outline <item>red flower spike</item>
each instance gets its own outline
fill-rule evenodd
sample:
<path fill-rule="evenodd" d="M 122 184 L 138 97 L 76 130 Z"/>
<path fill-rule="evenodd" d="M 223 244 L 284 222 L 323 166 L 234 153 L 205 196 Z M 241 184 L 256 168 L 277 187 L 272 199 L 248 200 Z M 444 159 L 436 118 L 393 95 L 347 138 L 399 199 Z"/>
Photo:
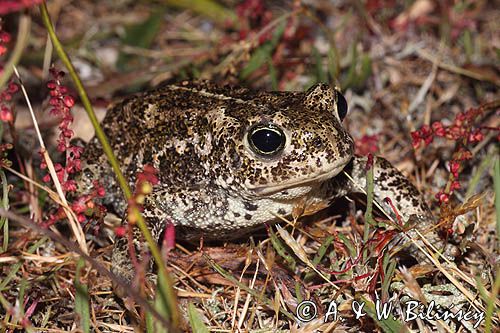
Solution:
<path fill-rule="evenodd" d="M 115 228 L 114 232 L 117 237 L 124 237 L 126 234 L 126 227 L 124 226 L 120 226 L 116 228 Z"/>
<path fill-rule="evenodd" d="M 10 82 L 8 86 L 8 92 L 11 94 L 13 94 L 19 91 L 19 85 L 13 82 Z"/>
<path fill-rule="evenodd" d="M 376 134 L 374 135 L 364 135 L 359 139 L 355 141 L 355 148 L 356 154 L 363 156 L 366 156 L 371 153 L 373 154 L 377 152 L 378 150 L 378 135 Z"/>
<path fill-rule="evenodd" d="M 403 224 L 402 218 L 401 217 L 396 208 L 392 202 L 392 200 L 388 197 L 387 196 L 384 200 L 391 208 L 396 217 L 396 219 L 398 222 L 401 227 Z"/>
<path fill-rule="evenodd" d="M 446 131 L 444 128 L 442 123 L 438 121 L 437 121 L 432 124 L 432 128 L 436 136 L 444 137 L 446 133 Z"/>
<path fill-rule="evenodd" d="M 81 197 L 75 200 L 71 205 L 72 210 L 76 213 L 80 213 L 84 212 L 86 208 L 86 204 L 85 203 L 88 199 L 89 196 L 81 196 Z"/>
<path fill-rule="evenodd" d="M 416 130 L 417 131 L 412 131 L 411 134 L 413 148 L 416 149 L 420 146 L 421 138 L 420 131 Z"/>
<path fill-rule="evenodd" d="M 50 72 L 52 76 L 52 80 L 46 83 L 50 94 L 49 104 L 53 107 L 48 112 L 61 118 L 58 127 L 60 132 L 57 141 L 57 149 L 61 152 L 65 153 L 66 159 L 63 165 L 59 163 L 54 165 L 57 175 L 65 192 L 76 192 L 78 188 L 75 180 L 70 177 L 81 169 L 81 163 L 80 158 L 83 151 L 82 147 L 73 146 L 70 141 L 74 134 L 70 127 L 73 121 L 71 110 L 75 103 L 75 98 L 67 94 L 69 90 L 60 84 L 64 74 L 51 67 Z M 94 188 L 90 194 L 82 195 L 74 200 L 71 207 L 76 214 L 78 221 L 82 223 L 87 221 L 92 218 L 101 221 L 107 210 L 94 199 L 104 196 L 104 189 L 94 183 Z M 51 225 L 65 217 L 64 213 L 50 217 L 46 222 L 45 225 Z M 51 178 L 48 174 L 43 177 L 44 181 L 49 182 Z M 46 162 L 42 160 L 41 167 L 43 170 L 47 167 Z"/>
<path fill-rule="evenodd" d="M 14 117 L 11 110 L 5 106 L 1 108 L 0 113 L 0 120 L 2 120 L 4 122 L 13 122 L 14 118 Z"/>
<path fill-rule="evenodd" d="M 76 192 L 77 188 L 77 185 L 75 180 L 67 180 L 62 186 L 65 191 L 70 192 Z"/>
<path fill-rule="evenodd" d="M 450 191 L 453 191 L 460 188 L 461 186 L 459 182 L 455 180 L 455 181 L 452 182 L 450 186 Z"/>
<path fill-rule="evenodd" d="M 75 102 L 74 98 L 72 96 L 68 95 L 66 95 L 65 97 L 64 95 L 63 101 L 66 106 L 66 107 L 70 108 L 74 106 Z"/>
<path fill-rule="evenodd" d="M 137 178 L 137 184 L 144 182 L 148 182 L 152 185 L 157 185 L 159 181 L 158 177 L 157 176 L 158 170 L 157 170 L 152 166 L 148 164 L 143 167 L 143 171 L 138 173 Z M 137 188 L 139 187 L 138 185 Z"/>
<path fill-rule="evenodd" d="M 444 204 L 449 202 L 449 195 L 441 191 L 436 194 L 436 198 L 438 199 L 440 205 Z"/>
<path fill-rule="evenodd" d="M 166 225 L 165 231 L 163 239 L 164 246 L 167 252 L 175 248 L 175 226 L 170 222 L 169 221 Z"/>
<path fill-rule="evenodd" d="M 97 190 L 97 195 L 100 197 L 104 197 L 105 193 L 105 191 L 104 187 L 99 187 Z"/>
<path fill-rule="evenodd" d="M 11 35 L 8 33 L 4 31 L 1 31 L 0 34 L 0 42 L 5 43 L 9 43 L 11 40 Z"/>
<path fill-rule="evenodd" d="M 372 154 L 368 154 L 367 157 L 367 161 L 365 166 L 365 170 L 367 170 L 367 171 L 373 167 L 374 159 L 373 155 Z"/>
<path fill-rule="evenodd" d="M 461 161 L 472 159 L 472 154 L 465 145 L 472 143 L 482 142 L 485 136 L 485 131 L 500 131 L 499 127 L 494 127 L 476 126 L 477 118 L 483 114 L 486 109 L 482 107 L 471 108 L 466 111 L 457 114 L 451 125 L 446 126 L 440 121 L 436 121 L 432 123 L 431 127 L 427 126 L 422 126 L 422 128 L 411 133 L 413 148 L 418 148 L 422 139 L 426 144 L 430 144 L 433 140 L 434 136 L 442 137 L 449 140 L 457 141 L 459 148 L 453 155 L 452 159 L 449 163 L 450 181 L 449 186 L 447 191 L 441 191 L 436 194 L 436 198 L 441 205 L 449 202 L 450 196 L 454 191 L 462 187 L 458 180 L 461 165 Z M 500 141 L 500 134 L 498 138 Z"/>
<path fill-rule="evenodd" d="M 450 164 L 450 171 L 456 179 L 457 177 L 458 179 L 458 170 L 459 172 L 460 164 L 456 161 L 451 161 Z"/>

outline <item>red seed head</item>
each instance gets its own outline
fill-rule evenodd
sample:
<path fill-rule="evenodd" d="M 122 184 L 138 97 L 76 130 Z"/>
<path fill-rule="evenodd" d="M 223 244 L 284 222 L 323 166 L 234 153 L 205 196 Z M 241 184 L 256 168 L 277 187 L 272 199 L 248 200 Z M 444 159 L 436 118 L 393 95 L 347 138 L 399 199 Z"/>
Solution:
<path fill-rule="evenodd" d="M 75 103 L 75 101 L 73 97 L 69 95 L 65 95 L 63 100 L 64 104 L 69 108 L 73 107 Z"/>
<path fill-rule="evenodd" d="M 115 228 L 114 232 L 117 237 L 124 237 L 126 233 L 126 227 L 122 226 L 118 226 L 120 227 Z"/>

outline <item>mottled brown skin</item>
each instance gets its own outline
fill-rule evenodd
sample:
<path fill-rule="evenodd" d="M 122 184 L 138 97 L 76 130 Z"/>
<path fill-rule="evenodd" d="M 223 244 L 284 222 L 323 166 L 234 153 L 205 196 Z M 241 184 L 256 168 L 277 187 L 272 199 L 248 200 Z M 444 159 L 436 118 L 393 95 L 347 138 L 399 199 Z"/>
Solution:
<path fill-rule="evenodd" d="M 207 83 L 186 83 L 164 87 L 128 98 L 112 107 L 108 112 L 102 124 L 125 174 L 133 188 L 136 175 L 148 163 L 158 170 L 159 182 L 146 200 L 144 214 L 154 237 L 158 240 L 166 224 L 170 222 L 177 226 L 182 238 L 228 239 L 237 237 L 274 220 L 276 215 L 290 215 L 296 202 L 328 203 L 339 197 L 364 189 L 366 159 L 354 156 L 352 138 L 342 126 L 343 112 L 339 109 L 340 93 L 324 84 L 318 84 L 306 92 L 258 92 L 238 87 L 220 87 Z M 420 220 L 419 229 L 424 230 L 432 226 L 432 216 L 423 199 L 413 185 L 387 161 L 381 158 L 375 158 L 375 200 L 391 214 L 384 200 L 389 196 L 405 222 L 414 214 Z M 83 177 L 80 182 L 82 190 L 88 188 L 94 179 L 99 179 L 107 190 L 104 202 L 125 217 L 126 205 L 98 141 L 94 138 L 86 149 Z M 279 127 L 285 138 L 282 150 L 274 156 L 263 156 L 250 145 L 252 129 L 258 125 Z M 126 239 L 119 239 L 113 253 L 112 266 L 115 272 L 129 279 L 133 273 L 128 255 Z M 431 242 L 441 242 L 436 234 L 431 233 Z M 350 175 L 359 186 L 350 181 L 342 171 Z M 137 249 L 144 245 L 137 239 Z M 407 235 L 414 238 L 414 231 Z"/>

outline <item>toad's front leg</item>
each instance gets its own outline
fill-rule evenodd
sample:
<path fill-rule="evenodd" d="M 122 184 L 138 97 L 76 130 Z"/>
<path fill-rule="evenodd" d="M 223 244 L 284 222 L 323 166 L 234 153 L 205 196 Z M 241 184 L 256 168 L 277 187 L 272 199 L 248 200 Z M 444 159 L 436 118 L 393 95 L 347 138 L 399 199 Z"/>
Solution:
<path fill-rule="evenodd" d="M 228 209 L 227 198 L 219 191 L 214 190 L 207 186 L 200 186 L 194 189 L 180 189 L 176 190 L 157 188 L 151 193 L 146 196 L 142 214 L 155 243 L 159 245 L 161 239 L 168 224 L 176 225 L 176 237 L 195 242 L 207 233 L 207 239 L 221 239 L 228 235 L 237 235 L 238 226 L 230 221 L 224 219 Z M 128 281 L 132 281 L 136 272 L 131 256 L 134 251 L 138 263 L 145 265 L 146 274 L 151 275 L 154 262 L 149 255 L 149 262 L 145 263 L 143 259 L 149 250 L 138 227 L 134 226 L 132 230 L 131 243 L 128 237 L 121 237 L 116 240 L 112 255 L 112 271 Z M 129 226 L 125 215 L 122 226 Z"/>
<path fill-rule="evenodd" d="M 422 245 L 417 230 L 427 239 L 427 241 L 439 250 L 444 250 L 445 254 L 450 255 L 455 251 L 451 246 L 447 246 L 439 236 L 436 231 L 435 219 L 425 201 L 423 197 L 412 183 L 398 170 L 382 157 L 373 157 L 374 190 L 374 199 L 395 221 L 396 215 L 395 209 L 401 218 L 403 225 L 410 221 L 417 222 L 402 234 L 407 242 L 411 243 L 410 238 L 417 241 L 417 244 Z M 368 159 L 365 157 L 354 157 L 352 161 L 344 170 L 350 175 L 353 181 L 346 180 L 348 191 L 353 192 L 362 192 L 366 190 L 366 185 L 367 165 Z M 418 250 L 415 246 L 410 244 L 409 251 L 412 255 L 418 259 L 425 259 L 425 255 Z"/>

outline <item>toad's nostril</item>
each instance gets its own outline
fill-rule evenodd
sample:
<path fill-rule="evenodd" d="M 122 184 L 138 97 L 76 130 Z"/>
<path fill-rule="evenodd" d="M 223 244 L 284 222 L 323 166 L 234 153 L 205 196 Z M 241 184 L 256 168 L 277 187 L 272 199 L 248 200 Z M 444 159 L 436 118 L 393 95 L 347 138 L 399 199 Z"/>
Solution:
<path fill-rule="evenodd" d="M 313 139 L 313 143 L 312 141 L 313 146 L 317 148 L 321 148 L 323 146 L 323 142 L 320 137 Z"/>

